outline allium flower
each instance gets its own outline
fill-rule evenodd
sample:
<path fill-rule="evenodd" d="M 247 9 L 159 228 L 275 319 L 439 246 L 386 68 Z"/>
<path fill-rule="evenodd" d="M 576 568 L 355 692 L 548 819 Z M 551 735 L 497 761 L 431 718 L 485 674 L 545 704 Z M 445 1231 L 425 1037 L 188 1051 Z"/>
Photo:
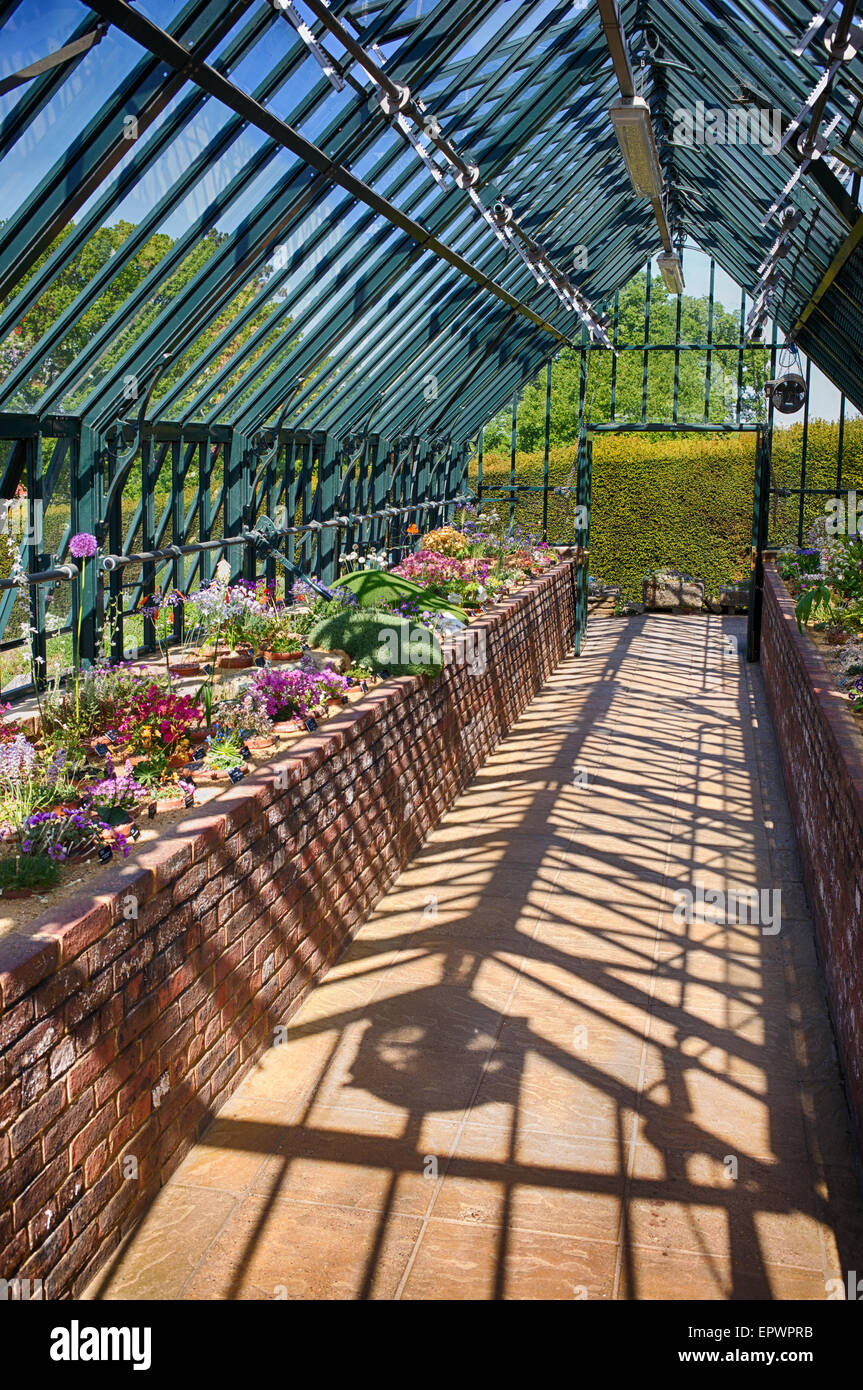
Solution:
<path fill-rule="evenodd" d="M 76 558 L 87 558 L 96 555 L 98 546 L 96 537 L 90 533 L 82 532 L 73 536 L 69 543 L 70 553 Z"/>

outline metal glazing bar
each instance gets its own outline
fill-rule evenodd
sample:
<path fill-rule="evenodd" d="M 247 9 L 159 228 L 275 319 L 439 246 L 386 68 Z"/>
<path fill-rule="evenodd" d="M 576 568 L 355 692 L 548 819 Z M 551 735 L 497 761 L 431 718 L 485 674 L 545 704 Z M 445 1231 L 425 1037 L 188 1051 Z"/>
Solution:
<path fill-rule="evenodd" d="M 252 124 L 332 182 L 344 188 L 359 201 L 370 207 L 419 244 L 562 342 L 569 343 L 567 336 L 436 237 L 290 126 L 207 63 L 197 60 L 187 48 L 122 0 L 93 0 L 93 7 L 132 38 Z"/>

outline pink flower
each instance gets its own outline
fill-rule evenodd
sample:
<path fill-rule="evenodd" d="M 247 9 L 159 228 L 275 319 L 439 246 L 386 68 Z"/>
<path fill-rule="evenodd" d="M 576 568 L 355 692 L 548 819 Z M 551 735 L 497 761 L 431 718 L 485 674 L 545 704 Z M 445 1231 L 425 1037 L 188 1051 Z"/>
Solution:
<path fill-rule="evenodd" d="M 70 553 L 76 558 L 85 558 L 95 556 L 98 547 L 96 537 L 89 533 L 78 533 L 71 538 L 69 545 Z"/>

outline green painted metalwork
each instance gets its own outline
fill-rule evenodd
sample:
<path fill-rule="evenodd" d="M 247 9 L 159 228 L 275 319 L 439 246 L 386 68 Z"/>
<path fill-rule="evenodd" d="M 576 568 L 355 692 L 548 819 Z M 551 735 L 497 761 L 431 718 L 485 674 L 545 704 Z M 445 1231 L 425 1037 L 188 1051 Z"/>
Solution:
<path fill-rule="evenodd" d="M 482 497 L 482 427 L 547 364 L 554 345 L 579 341 L 575 318 L 491 233 L 459 186 L 437 187 L 375 96 L 372 80 L 330 36 L 346 85 L 336 94 L 278 8 L 245 0 L 190 0 L 160 28 L 148 10 L 109 0 L 90 7 L 74 3 L 64 9 L 62 42 L 76 45 L 104 21 L 101 43 L 0 96 L 0 150 L 23 193 L 0 228 L 1 497 L 10 498 L 23 480 L 32 503 L 69 506 L 60 538 L 43 547 L 29 537 L 21 556 L 32 573 L 64 560 L 72 532 L 91 529 L 114 554 L 171 551 L 144 564 L 86 575 L 81 650 L 92 658 L 102 625 L 113 622 L 113 649 L 125 650 L 124 626 L 153 585 L 205 583 L 224 552 L 234 572 L 290 581 L 249 536 L 262 516 L 302 527 L 348 513 L 354 520 L 285 536 L 290 562 L 331 582 L 349 545 L 404 546 L 405 518 L 355 518 L 458 493 L 476 447 Z M 476 190 L 485 208 L 506 197 L 526 230 L 566 269 L 577 246 L 589 248 L 588 266 L 574 277 L 593 303 L 612 305 L 612 339 L 619 352 L 642 351 L 642 426 L 648 427 L 648 365 L 657 352 L 674 351 L 674 407 L 663 427 L 677 425 L 680 354 L 705 346 L 681 342 L 679 300 L 674 343 L 649 343 L 649 305 L 643 344 L 620 343 L 618 292 L 656 251 L 657 231 L 649 203 L 633 199 L 606 113 L 618 85 L 596 9 L 547 0 L 505 5 L 495 0 L 382 0 L 372 5 L 337 0 L 329 7 L 367 51 L 379 44 L 388 78 L 408 86 L 480 175 Z M 751 0 L 731 9 L 721 0 L 623 0 L 620 19 L 654 113 L 672 231 L 701 245 L 712 258 L 703 419 L 709 423 L 714 353 L 737 350 L 736 424 L 743 424 L 743 345 L 713 343 L 714 261 L 749 293 L 776 231 L 759 220 L 800 163 L 793 145 L 770 157 L 754 146 L 681 147 L 671 142 L 672 112 L 699 101 L 726 109 L 745 88 L 790 119 L 823 70 L 823 44 L 794 59 L 789 49 L 814 12 L 814 0 L 766 9 Z M 811 164 L 788 198 L 805 215 L 791 239 L 787 281 L 775 315 L 782 331 L 798 324 L 800 347 L 842 392 L 837 488 L 841 486 L 846 397 L 863 407 L 863 266 L 859 244 L 859 184 L 823 159 Z M 860 167 L 863 138 L 854 123 L 863 83 L 858 57 L 830 90 L 830 112 L 840 115 L 842 152 Z M 27 162 L 36 119 L 63 133 L 34 177 Z M 13 73 L 62 43 L 18 55 L 5 10 L 0 19 Z M 40 661 L 49 650 L 37 585 L 29 607 Z M 114 228 L 112 250 L 82 266 L 102 234 Z M 8 592 L 0 600 L 0 640 L 14 608 Z M 801 525 L 807 490 L 805 456 L 798 490 Z M 619 395 L 617 359 L 612 359 L 612 401 Z"/>
<path fill-rule="evenodd" d="M 763 600 L 764 551 L 767 544 L 770 498 L 771 456 L 771 431 L 759 427 L 757 435 L 753 513 L 753 531 L 750 570 L 747 633 L 747 661 L 752 662 L 759 660 Z"/>

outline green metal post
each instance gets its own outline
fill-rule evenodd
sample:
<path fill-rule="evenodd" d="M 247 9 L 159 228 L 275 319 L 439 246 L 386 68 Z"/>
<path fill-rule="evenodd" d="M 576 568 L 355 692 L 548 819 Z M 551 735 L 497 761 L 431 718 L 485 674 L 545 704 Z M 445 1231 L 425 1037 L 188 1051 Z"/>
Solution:
<path fill-rule="evenodd" d="M 711 257 L 710 268 L 707 337 L 708 344 L 705 371 L 704 414 L 704 423 L 709 423 L 710 415 L 710 400 L 712 365 L 712 349 L 714 318 L 715 290 L 715 262 Z"/>
<path fill-rule="evenodd" d="M 543 476 L 542 529 L 542 541 L 548 541 L 548 502 L 549 480 L 550 438 L 552 379 L 552 360 L 550 357 L 547 364 L 544 447 Z"/>
<path fill-rule="evenodd" d="M 771 430 L 759 426 L 756 436 L 756 459 L 753 507 L 753 526 L 750 571 L 747 636 L 747 661 L 754 662 L 759 660 L 763 602 L 763 552 L 766 544 L 769 515 L 770 477 L 770 448 Z"/>
<path fill-rule="evenodd" d="M 644 424 L 647 419 L 647 404 L 649 355 L 647 348 L 649 341 L 652 266 L 652 262 L 648 261 L 646 268 L 646 286 L 644 320 L 644 341 L 642 383 L 642 405 L 641 419 Z"/>
<path fill-rule="evenodd" d="M 87 426 L 82 426 L 76 468 L 74 454 L 70 474 L 73 532 L 96 534 L 102 493 L 102 485 L 100 441 L 98 435 Z M 74 604 L 72 613 L 74 646 L 77 650 L 78 603 L 81 602 L 80 659 L 84 665 L 95 660 L 97 635 L 97 596 L 101 583 L 101 575 L 94 560 L 89 560 L 84 567 L 84 580 L 73 583 Z M 73 562 L 81 568 L 81 560 Z"/>
<path fill-rule="evenodd" d="M 811 393 L 811 361 L 807 358 L 805 378 L 806 390 L 806 397 L 804 407 L 804 413 L 801 458 L 800 488 L 797 535 L 799 548 L 803 545 L 805 494 L 807 474 L 808 448 L 809 420 Z"/>
<path fill-rule="evenodd" d="M 510 530 L 514 528 L 515 514 L 516 455 L 517 439 L 517 421 L 518 393 L 514 391 L 512 399 L 511 453 L 510 482 Z"/>

